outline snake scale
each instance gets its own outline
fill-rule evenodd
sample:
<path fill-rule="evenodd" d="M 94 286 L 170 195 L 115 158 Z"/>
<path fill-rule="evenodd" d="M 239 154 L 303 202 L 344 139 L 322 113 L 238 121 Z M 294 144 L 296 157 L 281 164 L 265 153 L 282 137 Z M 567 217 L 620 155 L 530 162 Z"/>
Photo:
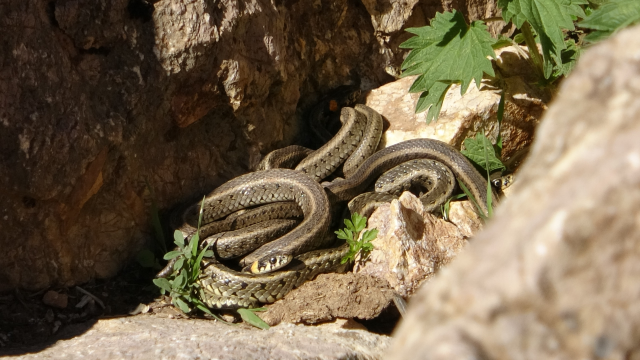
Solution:
<path fill-rule="evenodd" d="M 242 260 L 253 273 L 232 270 L 213 258 L 204 260 L 200 278 L 201 298 L 210 308 L 228 308 L 253 307 L 280 299 L 292 289 L 320 273 L 341 270 L 340 260 L 349 251 L 346 244 L 330 249 L 312 250 L 326 243 L 333 205 L 346 202 L 361 194 L 381 175 L 401 164 L 420 159 L 426 159 L 444 164 L 471 192 L 486 214 L 487 182 L 464 156 L 448 144 L 433 139 L 415 139 L 396 144 L 375 152 L 382 129 L 382 118 L 376 111 L 358 104 L 355 108 L 343 108 L 341 115 L 343 126 L 334 137 L 318 150 L 310 151 L 295 147 L 267 155 L 260 166 L 261 170 L 235 178 L 219 187 L 205 197 L 202 216 L 205 229 L 221 228 L 225 231 L 236 227 L 230 225 L 241 221 L 251 225 L 250 216 L 243 214 L 231 219 L 223 219 L 238 210 L 269 203 L 276 207 L 280 202 L 299 207 L 304 217 L 297 227 L 275 240 L 263 245 Z M 194 204 L 182 214 L 183 228 L 193 229 L 196 223 L 200 204 Z M 343 172 L 346 176 L 320 185 L 320 181 L 333 172 L 345 161 L 349 162 Z M 282 166 L 291 167 L 300 160 L 295 170 L 278 168 Z M 409 172 L 414 171 L 410 167 L 400 171 Z M 210 230 L 207 235 L 217 230 Z"/>

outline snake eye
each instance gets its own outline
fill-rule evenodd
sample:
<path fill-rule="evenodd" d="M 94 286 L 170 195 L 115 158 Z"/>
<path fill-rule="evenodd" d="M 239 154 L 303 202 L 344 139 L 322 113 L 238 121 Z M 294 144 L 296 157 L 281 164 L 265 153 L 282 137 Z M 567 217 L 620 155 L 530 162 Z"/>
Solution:
<path fill-rule="evenodd" d="M 278 263 L 278 259 L 276 257 L 272 257 L 270 260 L 270 262 L 272 265 L 276 265 Z"/>

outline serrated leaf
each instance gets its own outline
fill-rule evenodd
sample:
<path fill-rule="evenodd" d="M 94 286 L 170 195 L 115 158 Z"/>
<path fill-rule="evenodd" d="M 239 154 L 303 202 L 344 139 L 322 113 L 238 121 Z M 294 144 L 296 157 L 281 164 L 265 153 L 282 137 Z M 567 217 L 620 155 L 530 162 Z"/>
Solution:
<path fill-rule="evenodd" d="M 177 250 L 175 251 L 171 251 L 165 254 L 163 257 L 164 260 L 170 260 L 174 258 L 183 254 L 183 252 L 181 251 L 177 251 Z"/>
<path fill-rule="evenodd" d="M 266 330 L 270 328 L 270 326 L 259 317 L 252 311 L 249 309 L 237 309 L 238 312 L 244 321 L 256 327 L 261 329 Z"/>
<path fill-rule="evenodd" d="M 566 41 L 566 49 L 562 50 L 562 55 L 560 61 L 557 61 L 556 71 L 554 72 L 554 76 L 559 77 L 559 76 L 568 75 L 572 71 L 575 66 L 577 60 L 581 51 L 575 44 L 574 40 L 571 39 Z"/>
<path fill-rule="evenodd" d="M 495 151 L 489 140 L 482 134 L 478 133 L 475 138 L 464 139 L 464 144 L 466 149 L 461 151 L 466 157 L 481 168 L 486 169 L 489 173 L 497 170 L 506 168 L 496 156 Z M 485 151 L 487 152 L 488 162 L 485 158 Z"/>
<path fill-rule="evenodd" d="M 428 112 L 426 118 L 426 123 L 428 124 L 432 121 L 437 121 L 442 107 L 445 96 L 451 85 L 450 83 L 436 82 L 429 90 L 422 93 L 416 105 L 415 113 L 419 113 L 424 111 L 428 108 Z"/>
<path fill-rule="evenodd" d="M 553 70 L 552 55 L 559 59 L 565 46 L 563 29 L 568 30 L 574 30 L 572 16 L 584 19 L 585 15 L 580 5 L 588 4 L 586 0 L 498 0 L 498 5 L 502 10 L 502 15 L 506 22 L 511 21 L 520 29 L 526 20 L 536 32 L 543 50 L 544 66 L 544 74 L 545 78 L 550 78 Z"/>
<path fill-rule="evenodd" d="M 640 1 L 636 0 L 612 0 L 595 9 L 591 15 L 579 23 L 579 26 L 591 29 L 596 30 L 585 37 L 585 42 L 595 42 L 609 36 L 616 31 L 636 23 L 640 22 Z"/>
<path fill-rule="evenodd" d="M 153 282 L 156 286 L 165 291 L 170 292 L 172 288 L 171 284 L 168 279 L 162 278 L 156 278 L 158 279 L 153 279 Z"/>
<path fill-rule="evenodd" d="M 182 249 L 183 247 L 184 249 L 184 238 L 183 233 L 179 230 L 175 230 L 174 233 L 174 243 Z"/>
<path fill-rule="evenodd" d="M 413 28 L 406 30 L 417 35 L 403 43 L 401 47 L 413 49 L 402 64 L 403 73 L 402 77 L 413 75 L 419 75 L 411 87 L 410 92 L 417 92 L 430 91 L 437 82 L 452 83 L 461 83 L 461 93 L 465 94 L 472 79 L 479 86 L 484 73 L 495 76 L 489 57 L 495 57 L 492 47 L 495 41 L 489 34 L 485 24 L 476 20 L 467 26 L 462 14 L 456 11 L 452 12 L 437 13 L 430 26 L 417 29 Z M 425 110 L 437 102 L 429 104 L 424 101 L 416 108 Z M 434 91 L 430 98 L 439 98 L 443 91 Z"/>

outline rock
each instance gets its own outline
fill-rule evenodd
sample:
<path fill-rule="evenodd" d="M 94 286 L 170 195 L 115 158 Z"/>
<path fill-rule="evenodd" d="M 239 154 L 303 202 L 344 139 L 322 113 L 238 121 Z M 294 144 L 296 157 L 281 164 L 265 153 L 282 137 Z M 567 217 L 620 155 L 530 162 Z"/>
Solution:
<path fill-rule="evenodd" d="M 42 300 L 44 304 L 54 307 L 62 309 L 66 308 L 68 303 L 68 296 L 65 294 L 61 294 L 55 291 L 51 290 L 45 293 Z"/>
<path fill-rule="evenodd" d="M 388 283 L 397 294 L 405 298 L 409 297 L 425 281 L 433 277 L 439 269 L 447 264 L 463 249 L 471 235 L 462 233 L 456 225 L 430 213 L 426 213 L 419 199 L 409 192 L 404 192 L 398 200 L 394 200 L 390 205 L 383 205 L 374 212 L 368 221 L 368 229 L 378 228 L 378 237 L 371 243 L 375 246 L 367 262 L 360 266 L 356 264 L 354 273 L 369 275 L 380 279 Z M 480 220 L 474 213 L 471 219 L 475 218 L 476 227 L 480 227 Z"/>
<path fill-rule="evenodd" d="M 173 320 L 151 316 L 136 316 L 116 319 L 100 320 L 80 335 L 69 339 L 59 341 L 36 354 L 28 354 L 18 357 L 25 360 L 46 358 L 67 359 L 106 359 L 123 358 L 140 359 L 177 358 L 194 359 L 198 358 L 233 359 L 368 359 L 380 359 L 383 352 L 387 348 L 390 338 L 386 336 L 373 334 L 363 330 L 342 328 L 343 324 L 330 324 L 319 326 L 298 326 L 290 324 L 282 324 L 265 331 L 243 325 L 226 325 L 216 321 L 190 320 Z M 20 354 L 14 350 L 14 355 Z"/>
<path fill-rule="evenodd" d="M 388 120 L 390 125 L 384 134 L 383 141 L 385 146 L 416 138 L 432 138 L 446 142 L 460 149 L 465 138 L 474 137 L 477 132 L 483 132 L 491 138 L 495 139 L 497 135 L 497 112 L 500 94 L 492 88 L 492 79 L 484 79 L 480 90 L 472 83 L 464 95 L 460 95 L 460 86 L 454 84 L 447 92 L 438 121 L 429 123 L 425 120 L 428 112 L 414 113 L 420 93 L 409 93 L 409 88 L 417 76 L 410 76 L 382 86 L 369 92 L 366 98 L 366 104 L 380 113 Z M 529 84 L 532 71 L 526 58 L 526 50 L 522 48 L 507 47 L 496 51 L 497 60 L 493 61 L 508 90 L 501 132 L 504 144 L 503 159 L 507 160 L 531 143 L 536 126 L 550 96 Z"/>
<path fill-rule="evenodd" d="M 529 158 L 525 161 L 510 197 L 500 204 L 495 217 L 455 260 L 411 299 L 407 316 L 395 334 L 393 344 L 387 355 L 387 359 L 450 359 L 455 358 L 478 359 L 573 359 L 588 358 L 629 359 L 638 357 L 637 329 L 640 325 L 640 305 L 638 301 L 640 270 L 640 190 L 640 69 L 637 64 L 640 53 L 640 26 L 620 32 L 610 39 L 587 50 L 581 57 L 574 72 L 565 80 L 539 128 Z"/>
<path fill-rule="evenodd" d="M 321 274 L 313 281 L 306 282 L 300 288 L 295 289 L 280 300 L 268 307 L 268 311 L 257 314 L 270 325 L 280 324 L 280 322 L 314 324 L 333 320 L 337 318 L 369 320 L 376 317 L 391 303 L 393 293 L 385 281 L 365 275 L 360 275 L 351 273 L 339 274 Z"/>
<path fill-rule="evenodd" d="M 6 253 L 0 260 L 0 291 L 16 288 L 41 289 L 54 285 L 69 286 L 115 275 L 152 238 L 150 212 L 152 201 L 161 209 L 161 217 L 178 203 L 197 199 L 225 181 L 248 170 L 252 157 L 293 141 L 300 127 L 298 118 L 321 94 L 339 85 L 360 82 L 370 87 L 389 81 L 371 29 L 371 18 L 362 5 L 351 2 L 310 2 L 278 3 L 228 0 L 213 2 L 116 0 L 104 3 L 84 0 L 47 2 L 11 0 L 3 4 L 0 22 L 3 26 L 3 64 L 0 74 L 0 188 L 6 190 L 0 198 L 0 244 Z"/>

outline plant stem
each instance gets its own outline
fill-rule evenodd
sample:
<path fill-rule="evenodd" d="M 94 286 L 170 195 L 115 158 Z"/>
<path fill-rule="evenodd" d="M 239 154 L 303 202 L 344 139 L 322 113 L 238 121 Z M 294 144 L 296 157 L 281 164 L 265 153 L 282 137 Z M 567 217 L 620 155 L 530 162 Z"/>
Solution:
<path fill-rule="evenodd" d="M 544 73 L 543 60 L 541 55 L 538 50 L 538 48 L 529 23 L 525 20 L 520 29 L 524 37 L 527 46 L 529 51 L 529 55 L 532 61 L 533 61 L 534 67 L 543 80 L 545 78 Z"/>

